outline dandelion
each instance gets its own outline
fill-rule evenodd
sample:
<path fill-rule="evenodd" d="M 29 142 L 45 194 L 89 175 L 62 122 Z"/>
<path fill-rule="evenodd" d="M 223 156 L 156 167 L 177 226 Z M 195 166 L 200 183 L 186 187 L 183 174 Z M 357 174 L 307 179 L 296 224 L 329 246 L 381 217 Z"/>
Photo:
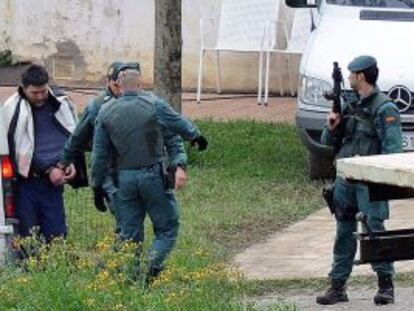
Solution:
<path fill-rule="evenodd" d="M 86 304 L 90 307 L 92 307 L 96 302 L 95 298 L 89 298 L 87 299 L 86 300 Z"/>
<path fill-rule="evenodd" d="M 113 259 L 111 260 L 109 260 L 106 265 L 108 269 L 112 270 L 117 269 L 120 265 L 118 261 Z"/>
<path fill-rule="evenodd" d="M 29 283 L 30 280 L 29 277 L 19 277 L 15 279 L 16 283 L 21 284 L 25 284 Z"/>
<path fill-rule="evenodd" d="M 177 299 L 177 294 L 174 292 L 172 292 L 168 294 L 165 300 L 165 302 L 166 304 L 171 303 L 175 303 Z"/>
<path fill-rule="evenodd" d="M 115 310 L 127 310 L 125 306 L 122 304 L 118 304 L 115 306 Z"/>
<path fill-rule="evenodd" d="M 76 267 L 81 270 L 86 269 L 91 269 L 89 268 L 93 267 L 93 263 L 91 259 L 89 258 L 84 257 L 79 259 L 76 264 Z"/>

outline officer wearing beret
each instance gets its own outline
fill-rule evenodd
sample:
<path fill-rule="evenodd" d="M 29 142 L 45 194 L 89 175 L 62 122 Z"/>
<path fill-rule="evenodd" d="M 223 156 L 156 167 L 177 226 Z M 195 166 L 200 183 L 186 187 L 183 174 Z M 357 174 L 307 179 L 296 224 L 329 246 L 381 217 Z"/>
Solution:
<path fill-rule="evenodd" d="M 98 114 L 93 144 L 91 182 L 95 192 L 100 192 L 105 179 L 109 154 L 116 154 L 116 170 L 119 183 L 118 195 L 118 208 L 121 230 L 120 236 L 121 240 L 131 240 L 137 243 L 138 247 L 144 241 L 144 220 L 147 213 L 150 217 L 155 237 L 149 251 L 148 282 L 159 275 L 163 268 L 163 262 L 174 246 L 177 239 L 179 227 L 179 214 L 173 186 L 166 177 L 164 167 L 165 159 L 163 146 L 166 137 L 178 134 L 185 139 L 197 144 L 200 150 L 204 150 L 207 146 L 207 141 L 193 123 L 181 115 L 172 110 L 167 103 L 149 92 L 142 91 L 140 87 L 141 75 L 138 65 L 136 68 L 121 67 L 118 76 L 118 82 L 121 88 L 122 96 L 111 105 L 105 105 Z"/>
<path fill-rule="evenodd" d="M 340 146 L 336 159 L 351 157 L 402 152 L 402 135 L 399 112 L 392 100 L 381 92 L 376 85 L 379 71 L 375 57 L 370 56 L 358 56 L 348 66 L 350 73 L 348 78 L 351 87 L 359 96 L 359 100 L 351 103 L 342 103 L 342 115 L 331 112 L 327 118 L 327 124 L 322 135 L 322 143 Z M 389 218 L 389 207 L 387 201 L 370 202 L 367 186 L 359 183 L 351 183 L 337 176 L 334 187 L 334 202 L 336 221 L 336 237 L 333 252 L 333 262 L 331 271 L 329 275 L 331 285 L 325 294 L 317 297 L 317 303 L 325 305 L 348 301 L 345 285 L 351 273 L 356 250 L 356 241 L 353 235 L 357 228 L 355 214 L 360 211 L 366 214 L 368 218 L 368 223 L 373 231 L 385 231 L 384 220 Z M 375 304 L 386 304 L 394 302 L 393 269 L 393 263 L 372 263 L 373 270 L 378 274 L 378 290 L 374 298 Z"/>
<path fill-rule="evenodd" d="M 62 157 L 60 161 L 60 165 L 65 167 L 74 162 L 77 156 L 83 152 L 91 149 L 94 132 L 96 118 L 101 108 L 105 105 L 111 105 L 120 95 L 120 88 L 117 82 L 118 73 L 121 68 L 139 68 L 139 63 L 127 63 L 116 61 L 109 66 L 107 74 L 106 89 L 88 103 L 81 118 L 74 131 L 65 145 Z M 116 211 L 116 206 L 117 200 L 116 193 L 117 189 L 113 169 L 114 165 L 112 156 L 108 164 L 108 173 L 103 184 L 103 191 L 94 193 L 94 198 L 96 209 L 105 212 L 108 206 L 116 221 L 116 232 L 120 232 L 119 221 Z M 171 135 L 165 139 L 165 146 L 170 162 L 177 167 L 185 168 L 187 161 L 184 145 L 180 137 L 176 135 Z M 186 173 L 184 169 L 178 169 L 176 173 L 177 175 L 177 188 L 184 186 L 186 181 Z"/>

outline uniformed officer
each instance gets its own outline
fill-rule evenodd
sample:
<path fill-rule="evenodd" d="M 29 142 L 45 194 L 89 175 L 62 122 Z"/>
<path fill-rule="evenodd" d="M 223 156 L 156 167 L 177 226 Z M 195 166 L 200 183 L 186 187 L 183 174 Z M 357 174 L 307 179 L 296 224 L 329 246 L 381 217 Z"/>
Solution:
<path fill-rule="evenodd" d="M 99 111 L 103 105 L 112 101 L 112 100 L 120 95 L 120 91 L 116 81 L 116 75 L 119 67 L 126 64 L 122 62 L 113 62 L 108 68 L 106 84 L 106 89 L 88 103 L 81 118 L 77 124 L 74 131 L 66 143 L 63 152 L 59 165 L 63 167 L 75 162 L 77 157 L 84 152 L 91 150 L 95 121 Z M 113 203 L 115 200 L 115 196 L 116 188 L 109 172 L 106 178 L 104 186 L 105 191 L 105 195 L 112 204 L 107 204 L 111 212 L 115 217 L 116 223 L 116 231 L 119 231 L 117 223 L 118 222 Z M 102 211 L 106 211 L 106 206 L 102 197 L 95 197 L 95 204 L 98 209 Z"/>
<path fill-rule="evenodd" d="M 140 65 L 136 63 L 126 63 L 117 61 L 112 63 L 108 68 L 106 89 L 90 101 L 86 107 L 82 117 L 78 123 L 73 133 L 65 145 L 61 160 L 60 161 L 61 166 L 66 166 L 74 162 L 77 156 L 83 152 L 91 149 L 95 125 L 96 118 L 102 106 L 112 104 L 116 98 L 120 97 L 120 89 L 117 83 L 117 77 L 119 69 L 128 67 L 135 68 Z M 185 169 L 187 161 L 184 145 L 180 137 L 176 135 L 170 136 L 165 138 L 165 145 L 169 160 L 173 166 L 178 168 L 176 173 L 177 177 L 177 187 L 181 187 L 185 185 L 186 177 Z M 104 182 L 102 193 L 95 193 L 95 205 L 99 211 L 105 211 L 107 206 L 115 217 L 116 223 L 116 233 L 120 230 L 118 217 L 116 211 L 116 193 L 117 189 L 113 177 L 113 169 L 114 163 L 109 162 L 109 170 Z M 107 199 L 106 205 L 104 201 L 104 197 Z"/>
<path fill-rule="evenodd" d="M 168 185 L 163 173 L 164 151 L 163 152 L 164 137 L 177 134 L 199 146 L 199 150 L 204 150 L 207 146 L 207 141 L 193 123 L 181 115 L 172 110 L 168 104 L 151 93 L 142 91 L 140 87 L 140 72 L 138 68 L 134 69 L 122 68 L 117 78 L 121 88 L 122 95 L 114 104 L 104 106 L 98 115 L 93 145 L 92 165 L 91 176 L 92 187 L 99 192 L 105 178 L 109 153 L 113 152 L 116 156 L 116 167 L 119 186 L 118 194 L 121 231 L 120 238 L 124 240 L 132 240 L 140 244 L 144 239 L 144 230 L 143 226 L 145 215 L 148 214 L 152 222 L 155 236 L 150 250 L 149 269 L 148 279 L 158 276 L 163 268 L 163 262 L 174 246 L 177 239 L 179 227 L 179 214 L 173 187 Z"/>
<path fill-rule="evenodd" d="M 376 59 L 370 56 L 358 56 L 348 66 L 350 73 L 348 78 L 351 88 L 358 93 L 360 99 L 353 103 L 344 103 L 342 109 L 342 115 L 331 112 L 327 118 L 327 126 L 322 135 L 322 142 L 329 145 L 339 144 L 338 158 L 402 152 L 402 135 L 399 111 L 390 98 L 380 92 L 376 84 L 378 77 L 378 69 Z M 388 201 L 370 202 L 367 186 L 357 183 L 350 183 L 344 179 L 337 177 L 335 181 L 334 194 L 334 202 L 336 221 L 336 237 L 333 252 L 333 262 L 330 274 L 331 285 L 325 294 L 317 297 L 317 303 L 326 305 L 348 300 L 345 284 L 351 272 L 356 251 L 356 241 L 353 235 L 357 228 L 355 217 L 356 212 L 360 211 L 368 215 L 368 223 L 373 231 L 385 231 L 384 220 L 389 218 L 389 208 Z M 394 303 L 393 264 L 388 262 L 372 264 L 372 268 L 377 273 L 379 289 L 373 299 L 376 304 Z"/>

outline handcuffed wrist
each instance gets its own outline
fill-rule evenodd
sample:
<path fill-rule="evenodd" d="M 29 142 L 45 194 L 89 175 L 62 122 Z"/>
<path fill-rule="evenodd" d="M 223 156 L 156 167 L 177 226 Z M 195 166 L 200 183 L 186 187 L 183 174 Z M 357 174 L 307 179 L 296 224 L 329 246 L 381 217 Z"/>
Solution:
<path fill-rule="evenodd" d="M 187 170 L 187 165 L 183 163 L 180 163 L 176 164 L 177 169 L 178 167 L 185 171 Z"/>

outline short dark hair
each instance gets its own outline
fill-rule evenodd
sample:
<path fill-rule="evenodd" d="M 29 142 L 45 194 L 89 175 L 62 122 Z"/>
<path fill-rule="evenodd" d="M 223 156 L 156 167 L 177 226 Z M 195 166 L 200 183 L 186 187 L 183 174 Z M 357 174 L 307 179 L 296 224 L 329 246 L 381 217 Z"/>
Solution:
<path fill-rule="evenodd" d="M 366 81 L 370 84 L 373 85 L 375 85 L 378 79 L 379 71 L 378 67 L 375 65 L 372 66 L 359 72 L 359 73 L 363 73 Z"/>
<path fill-rule="evenodd" d="M 37 86 L 37 87 L 46 85 L 49 81 L 49 76 L 47 71 L 43 66 L 37 65 L 32 65 L 26 69 L 22 74 L 22 83 L 25 88 L 31 85 L 33 86 Z"/>

